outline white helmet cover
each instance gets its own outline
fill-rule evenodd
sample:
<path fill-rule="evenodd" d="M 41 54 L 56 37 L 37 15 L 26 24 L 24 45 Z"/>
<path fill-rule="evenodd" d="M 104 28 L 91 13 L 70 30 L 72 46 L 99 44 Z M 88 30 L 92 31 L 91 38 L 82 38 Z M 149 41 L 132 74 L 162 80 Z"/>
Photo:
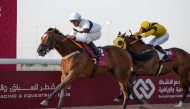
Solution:
<path fill-rule="evenodd" d="M 69 20 L 77 20 L 81 18 L 81 15 L 77 12 L 73 12 L 70 16 Z"/>

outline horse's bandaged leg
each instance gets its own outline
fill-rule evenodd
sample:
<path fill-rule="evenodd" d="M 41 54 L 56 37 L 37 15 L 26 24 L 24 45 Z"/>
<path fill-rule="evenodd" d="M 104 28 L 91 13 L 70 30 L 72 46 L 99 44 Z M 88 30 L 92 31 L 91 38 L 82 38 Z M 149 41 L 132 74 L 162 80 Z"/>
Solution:
<path fill-rule="evenodd" d="M 183 103 L 181 100 L 178 105 L 174 105 L 174 107 L 181 107 Z"/>

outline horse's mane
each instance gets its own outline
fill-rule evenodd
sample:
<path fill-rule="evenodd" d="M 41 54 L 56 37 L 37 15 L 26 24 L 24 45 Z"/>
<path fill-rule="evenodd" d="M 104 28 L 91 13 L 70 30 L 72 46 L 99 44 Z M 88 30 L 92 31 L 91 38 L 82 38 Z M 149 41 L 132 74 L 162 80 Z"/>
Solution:
<path fill-rule="evenodd" d="M 141 39 L 137 41 L 140 42 L 144 44 L 146 44 L 143 39 Z M 127 38 L 131 38 L 132 39 L 130 36 L 127 35 L 123 37 Z"/>
<path fill-rule="evenodd" d="M 130 53 L 128 54 L 132 54 L 130 55 L 136 60 L 140 62 L 144 62 L 149 60 L 153 58 L 155 51 L 152 49 L 144 51 L 138 54 L 129 49 L 126 50 Z"/>
<path fill-rule="evenodd" d="M 56 28 L 55 29 L 54 32 L 62 36 L 63 36 L 65 35 Z M 50 28 L 46 31 L 50 31 L 54 29 L 54 28 Z"/>
<path fill-rule="evenodd" d="M 142 42 L 140 43 L 146 44 L 143 39 L 140 39 L 139 42 Z"/>

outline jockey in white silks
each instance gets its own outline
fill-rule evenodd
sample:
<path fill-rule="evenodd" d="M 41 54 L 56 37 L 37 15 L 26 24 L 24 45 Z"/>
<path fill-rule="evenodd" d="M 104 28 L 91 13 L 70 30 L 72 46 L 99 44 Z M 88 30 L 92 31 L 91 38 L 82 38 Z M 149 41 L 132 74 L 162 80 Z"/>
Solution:
<path fill-rule="evenodd" d="M 72 38 L 77 41 L 82 42 L 84 42 L 88 44 L 90 48 L 94 51 L 95 55 L 99 57 L 100 55 L 101 57 L 101 53 L 92 41 L 99 39 L 101 36 L 101 25 L 100 25 L 89 20 L 83 19 L 79 13 L 75 12 L 71 14 L 69 19 L 72 24 L 72 28 L 73 28 L 70 34 L 65 37 L 70 38 Z M 82 34 L 77 36 L 77 35 L 78 32 Z"/>

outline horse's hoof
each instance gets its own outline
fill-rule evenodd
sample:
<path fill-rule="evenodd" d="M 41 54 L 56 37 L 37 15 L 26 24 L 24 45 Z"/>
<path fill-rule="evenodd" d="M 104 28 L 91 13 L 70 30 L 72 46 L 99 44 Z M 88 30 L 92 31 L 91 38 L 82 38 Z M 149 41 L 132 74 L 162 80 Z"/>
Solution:
<path fill-rule="evenodd" d="M 112 101 L 119 102 L 120 102 L 120 99 L 116 98 Z"/>
<path fill-rule="evenodd" d="M 182 107 L 183 102 L 181 100 L 178 105 L 174 105 L 174 107 Z"/>
<path fill-rule="evenodd" d="M 48 102 L 44 100 L 39 104 L 47 106 L 48 104 Z"/>
<path fill-rule="evenodd" d="M 179 105 L 174 105 L 174 107 L 182 107 Z"/>
<path fill-rule="evenodd" d="M 147 104 L 145 100 L 141 99 L 140 99 L 136 102 L 139 104 Z"/>

